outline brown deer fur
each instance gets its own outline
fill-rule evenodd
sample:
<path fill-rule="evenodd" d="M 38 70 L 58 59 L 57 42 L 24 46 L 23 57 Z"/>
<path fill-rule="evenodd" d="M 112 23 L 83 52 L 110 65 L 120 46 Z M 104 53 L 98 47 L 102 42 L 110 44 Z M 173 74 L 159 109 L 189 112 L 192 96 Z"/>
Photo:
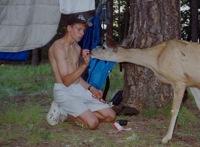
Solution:
<path fill-rule="evenodd" d="M 126 49 L 117 45 L 117 43 L 111 38 L 107 35 L 107 46 L 97 48 L 92 50 L 91 55 L 92 57 L 97 58 L 102 60 L 120 62 L 128 62 L 136 64 L 147 67 L 152 70 L 160 81 L 164 83 L 171 84 L 173 88 L 174 92 L 173 103 L 171 112 L 172 114 L 171 121 L 166 135 L 161 142 L 165 143 L 168 142 L 172 137 L 175 124 L 176 120 L 182 100 L 184 92 L 187 87 L 193 87 L 200 88 L 200 45 L 196 43 L 189 42 L 181 40 L 172 40 L 161 43 L 155 46 L 144 49 Z M 195 97 L 198 106 L 200 109 L 200 97 Z"/>

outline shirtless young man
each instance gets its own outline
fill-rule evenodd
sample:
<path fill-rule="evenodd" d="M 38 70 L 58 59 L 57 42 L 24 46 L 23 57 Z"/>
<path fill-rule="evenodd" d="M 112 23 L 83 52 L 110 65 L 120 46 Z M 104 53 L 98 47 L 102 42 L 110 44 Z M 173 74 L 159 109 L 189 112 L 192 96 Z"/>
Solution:
<path fill-rule="evenodd" d="M 86 27 L 93 25 L 89 22 L 87 22 L 82 14 L 69 18 L 65 36 L 58 40 L 53 43 L 49 50 L 49 58 L 56 82 L 54 85 L 54 100 L 51 105 L 50 111 L 48 113 L 46 119 L 49 124 L 53 126 L 63 121 L 67 118 L 73 119 L 73 120 L 83 124 L 89 129 L 94 129 L 98 126 L 101 121 L 107 122 L 111 122 L 115 120 L 116 114 L 109 105 L 101 101 L 103 93 L 99 90 L 89 84 L 81 78 L 81 75 L 89 64 L 90 58 L 89 50 L 85 49 L 81 50 L 80 46 L 76 43 L 82 39 Z M 83 61 L 82 65 L 80 62 L 80 58 L 82 56 Z"/>

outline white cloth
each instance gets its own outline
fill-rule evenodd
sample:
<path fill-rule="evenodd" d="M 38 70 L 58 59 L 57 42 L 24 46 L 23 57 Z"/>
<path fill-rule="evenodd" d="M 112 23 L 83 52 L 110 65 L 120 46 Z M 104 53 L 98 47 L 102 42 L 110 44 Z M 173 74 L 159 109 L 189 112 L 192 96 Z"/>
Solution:
<path fill-rule="evenodd" d="M 0 52 L 17 52 L 37 48 L 45 45 L 53 38 L 57 31 L 58 26 L 61 14 L 61 13 L 66 14 L 76 13 L 79 12 L 83 12 L 95 9 L 95 0 L 0 0 Z"/>
<path fill-rule="evenodd" d="M 14 52 L 32 49 L 45 45 L 53 38 L 57 31 L 58 26 L 61 14 L 59 8 L 59 0 L 0 0 L 0 52 Z"/>
<path fill-rule="evenodd" d="M 64 14 L 70 14 L 75 13 L 88 11 L 96 9 L 95 8 L 95 0 L 59 0 L 60 4 L 60 12 Z"/>
<path fill-rule="evenodd" d="M 80 83 L 76 84 L 71 84 L 71 85 L 67 87 L 64 84 L 56 83 L 54 85 L 54 100 L 60 107 L 61 114 L 65 116 L 68 114 L 69 114 L 75 117 L 79 116 L 81 114 L 87 110 L 91 110 L 92 112 L 101 110 L 110 107 L 108 104 L 104 103 L 101 102 L 93 97 L 91 92 L 90 91 L 85 89 Z"/>

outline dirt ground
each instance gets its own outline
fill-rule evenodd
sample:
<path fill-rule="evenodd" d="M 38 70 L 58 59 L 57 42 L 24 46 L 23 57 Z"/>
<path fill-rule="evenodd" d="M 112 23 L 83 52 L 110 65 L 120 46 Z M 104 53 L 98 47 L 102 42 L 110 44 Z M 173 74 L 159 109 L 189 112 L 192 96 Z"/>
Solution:
<path fill-rule="evenodd" d="M 145 146 L 152 147 L 157 146 L 166 147 L 170 146 L 177 147 L 200 147 L 200 133 L 199 135 L 200 127 L 200 123 L 193 123 L 188 126 L 188 129 L 176 124 L 172 140 L 166 144 L 162 144 L 161 141 L 166 134 L 170 119 L 171 118 L 167 119 L 163 116 L 158 116 L 151 118 L 139 115 L 137 116 L 133 116 L 125 117 L 125 119 L 129 121 L 128 125 L 124 128 L 132 128 L 128 131 L 117 131 L 113 126 L 113 124 L 107 124 L 103 123 L 95 130 L 88 130 L 75 124 L 72 121 L 68 120 L 62 124 L 57 127 L 52 127 L 48 125 L 44 119 L 39 125 L 43 130 L 47 130 L 54 133 L 62 136 L 66 139 L 60 140 L 55 139 L 54 141 L 48 141 L 42 140 L 36 144 L 28 144 L 26 137 L 22 135 L 18 138 L 6 141 L 9 143 L 5 143 L 5 140 L 0 140 L 0 146 L 11 147 L 25 147 L 29 146 L 38 147 L 72 147 L 76 146 L 87 147 L 91 147 L 95 146 L 100 147 L 119 147 L 123 146 L 132 147 L 147 147 Z M 200 112 L 196 106 L 187 100 L 184 104 L 186 107 L 194 113 L 194 115 L 200 118 Z M 23 104 L 30 100 L 26 97 L 18 97 L 16 102 Z M 38 99 L 38 102 L 44 107 L 48 107 L 51 103 L 48 101 L 42 101 Z M 25 134 L 24 130 L 20 130 L 20 133 Z M 121 119 L 119 115 L 116 120 Z M 7 98 L 4 102 L 5 102 L 9 99 Z M 92 137 L 95 140 L 91 140 Z"/>

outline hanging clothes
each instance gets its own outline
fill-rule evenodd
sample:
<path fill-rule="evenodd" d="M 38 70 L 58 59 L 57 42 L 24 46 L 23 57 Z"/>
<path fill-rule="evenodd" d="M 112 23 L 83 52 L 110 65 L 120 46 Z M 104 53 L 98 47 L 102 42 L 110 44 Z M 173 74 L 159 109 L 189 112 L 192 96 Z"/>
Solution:
<path fill-rule="evenodd" d="M 63 14 L 69 14 L 81 12 L 85 12 L 87 11 L 94 10 L 95 8 L 95 0 L 59 0 L 60 6 L 60 12 Z"/>
<path fill-rule="evenodd" d="M 0 52 L 17 52 L 37 48 L 45 45 L 54 37 L 57 32 L 57 30 L 61 14 L 59 8 L 59 0 L 22 0 L 0 0 Z"/>
<path fill-rule="evenodd" d="M 96 12 L 102 22 L 104 22 L 104 24 L 109 25 L 110 24 L 111 14 L 112 16 L 111 11 L 110 2 L 109 2 L 105 0 L 100 0 L 100 2 L 97 8 Z"/>
<path fill-rule="evenodd" d="M 114 62 L 110 62 L 97 59 L 93 58 L 91 58 L 90 61 L 88 68 L 87 78 L 87 82 L 96 88 L 100 90 L 102 90 L 102 89 L 105 84 L 107 78 L 116 63 Z M 83 49 L 87 49 L 91 50 L 97 47 L 102 45 L 102 41 L 101 43 L 103 32 L 101 27 L 101 23 L 102 21 L 99 16 L 102 13 L 101 8 L 100 9 L 102 3 L 100 2 L 96 12 L 93 17 L 91 17 L 88 21 L 92 22 L 93 24 L 93 26 L 87 28 L 85 32 L 84 36 L 81 42 L 80 41 L 80 45 Z"/>
<path fill-rule="evenodd" d="M 23 56 L 25 52 L 20 53 L 23 51 L 29 50 L 41 47 L 45 45 L 56 35 L 61 15 L 61 13 L 66 14 L 71 14 L 71 13 L 87 11 L 95 9 L 95 0 L 36 0 L 4 0 L 0 0 L 0 54 L 1 60 L 18 60 L 16 59 L 25 60 L 27 56 Z"/>

